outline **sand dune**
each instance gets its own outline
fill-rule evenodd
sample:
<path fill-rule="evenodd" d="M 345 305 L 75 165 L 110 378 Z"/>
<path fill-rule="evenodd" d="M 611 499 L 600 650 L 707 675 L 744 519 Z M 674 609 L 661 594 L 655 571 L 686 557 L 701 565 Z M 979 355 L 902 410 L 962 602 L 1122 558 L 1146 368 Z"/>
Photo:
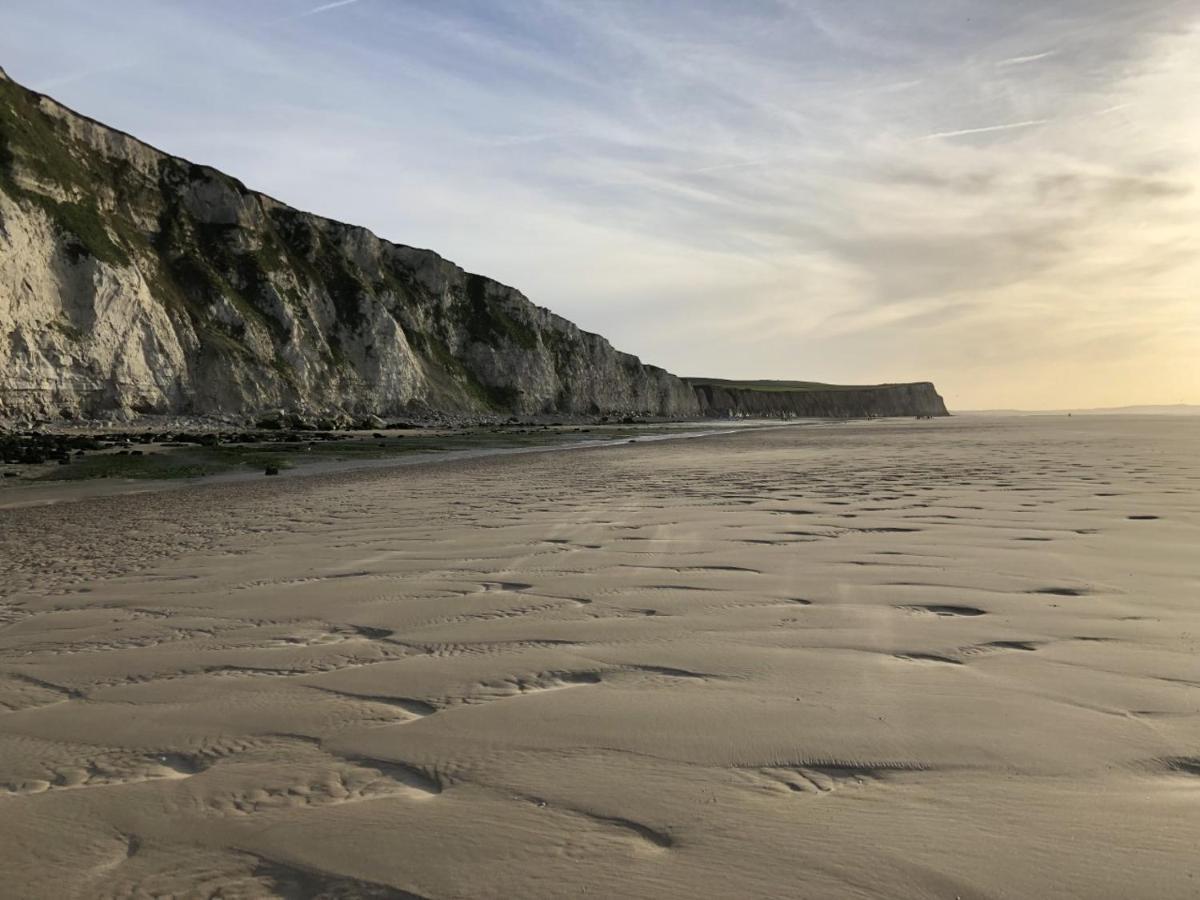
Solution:
<path fill-rule="evenodd" d="M 0 512 L 0 881 L 12 897 L 938 897 L 1195 897 L 1200 890 L 1200 610 L 1195 549 L 1200 541 L 1200 426 L 1190 420 L 966 420 L 791 428 L 708 438 L 111 497 Z"/>

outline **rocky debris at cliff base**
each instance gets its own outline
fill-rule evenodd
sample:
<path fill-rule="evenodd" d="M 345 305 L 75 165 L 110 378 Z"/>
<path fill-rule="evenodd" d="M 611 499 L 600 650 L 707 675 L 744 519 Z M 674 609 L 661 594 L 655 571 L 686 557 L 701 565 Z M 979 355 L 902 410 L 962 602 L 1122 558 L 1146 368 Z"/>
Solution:
<path fill-rule="evenodd" d="M 315 431 L 268 428 L 264 429 L 160 430 L 161 422 L 146 430 L 81 430 L 78 425 L 69 429 L 0 432 L 0 470 L 6 478 L 6 487 L 34 482 L 81 481 L 95 479 L 177 480 L 233 473 L 279 474 L 282 470 L 313 465 L 379 461 L 416 454 L 451 451 L 549 447 L 583 442 L 626 441 L 635 436 L 663 435 L 695 428 L 696 422 L 618 424 L 521 421 L 516 418 L 479 427 L 449 426 L 441 428 L 402 422 L 373 431 Z"/>
<path fill-rule="evenodd" d="M 332 433 L 315 432 L 302 435 L 294 432 L 230 431 L 189 432 L 153 431 L 47 432 L 42 431 L 0 432 L 0 467 L 7 478 L 69 480 L 98 477 L 171 478 L 211 474 L 241 465 L 260 463 L 262 453 L 294 453 L 308 450 L 317 442 L 335 441 L 343 437 Z M 48 468 L 55 465 L 72 466 L 72 471 L 62 473 Z"/>
<path fill-rule="evenodd" d="M 23 434 L 8 434 L 0 433 L 0 463 L 7 465 L 37 465 L 50 461 L 60 460 L 69 462 L 72 452 L 77 454 L 89 451 L 104 449 L 105 443 L 92 436 L 84 435 L 49 434 L 30 432 Z"/>

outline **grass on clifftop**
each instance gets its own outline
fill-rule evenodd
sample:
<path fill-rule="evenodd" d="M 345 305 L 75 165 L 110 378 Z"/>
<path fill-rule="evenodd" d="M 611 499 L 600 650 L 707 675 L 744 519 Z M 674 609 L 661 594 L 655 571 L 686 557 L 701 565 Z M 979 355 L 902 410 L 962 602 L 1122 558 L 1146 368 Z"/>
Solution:
<path fill-rule="evenodd" d="M 837 385 L 814 382 L 763 380 L 733 380 L 710 378 L 689 378 L 684 379 L 691 387 L 710 386 L 729 389 L 770 392 L 858 391 L 871 390 L 893 386 L 885 384 L 881 385 Z"/>
<path fill-rule="evenodd" d="M 57 186 L 68 194 L 88 198 L 97 181 L 104 181 L 103 173 L 94 172 L 70 151 L 71 141 L 63 126 L 39 108 L 34 94 L 10 81 L 0 81 L 0 188 L 15 199 L 24 198 L 41 206 L 61 233 L 74 238 L 67 251 L 77 256 L 85 253 L 113 265 L 128 265 L 129 258 L 124 249 L 114 242 L 93 199 L 61 200 L 20 186 L 15 175 L 16 166 L 21 165 L 37 180 Z"/>

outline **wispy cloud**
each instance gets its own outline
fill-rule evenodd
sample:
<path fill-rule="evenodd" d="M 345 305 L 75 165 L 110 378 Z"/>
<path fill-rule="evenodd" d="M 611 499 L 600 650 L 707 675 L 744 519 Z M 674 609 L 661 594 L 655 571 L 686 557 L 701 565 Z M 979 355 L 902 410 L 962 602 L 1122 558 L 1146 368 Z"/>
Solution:
<path fill-rule="evenodd" d="M 1010 57 L 997 62 L 996 66 L 1003 67 L 1023 65 L 1053 57 L 1058 55 L 1058 51 L 1047 51 L 1040 53 Z"/>
<path fill-rule="evenodd" d="M 1046 119 L 1031 120 L 955 130 L 936 132 L 921 136 L 920 140 L 927 140 L 943 138 L 949 138 L 1022 129 L 1048 124 L 1050 120 Z"/>
<path fill-rule="evenodd" d="M 100 76 L 108 75 L 126 71 L 136 67 L 142 62 L 137 59 L 126 59 L 116 63 L 65 72 L 59 75 L 52 75 L 44 79 L 39 86 L 45 93 L 80 81 L 94 79 Z"/>
<path fill-rule="evenodd" d="M 306 18 L 360 2 L 360 0 L 333 0 L 333 2 L 326 3 L 285 18 L 292 19 Z"/>
<path fill-rule="evenodd" d="M 480 144 L 495 147 L 517 147 L 542 143 L 555 140 L 567 136 L 563 134 L 538 133 L 523 135 L 517 134 L 489 136 L 482 136 L 477 139 Z"/>

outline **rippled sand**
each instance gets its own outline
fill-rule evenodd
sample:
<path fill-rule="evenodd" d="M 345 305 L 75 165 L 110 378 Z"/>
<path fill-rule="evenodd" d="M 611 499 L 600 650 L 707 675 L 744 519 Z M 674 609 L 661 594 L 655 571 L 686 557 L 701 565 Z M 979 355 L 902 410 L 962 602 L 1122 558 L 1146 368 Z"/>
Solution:
<path fill-rule="evenodd" d="M 0 895 L 18 897 L 938 897 L 1197 897 L 1200 885 L 1200 421 L 1135 418 L 933 421 L 794 428 L 701 439 L 103 498 L 0 514 Z"/>

